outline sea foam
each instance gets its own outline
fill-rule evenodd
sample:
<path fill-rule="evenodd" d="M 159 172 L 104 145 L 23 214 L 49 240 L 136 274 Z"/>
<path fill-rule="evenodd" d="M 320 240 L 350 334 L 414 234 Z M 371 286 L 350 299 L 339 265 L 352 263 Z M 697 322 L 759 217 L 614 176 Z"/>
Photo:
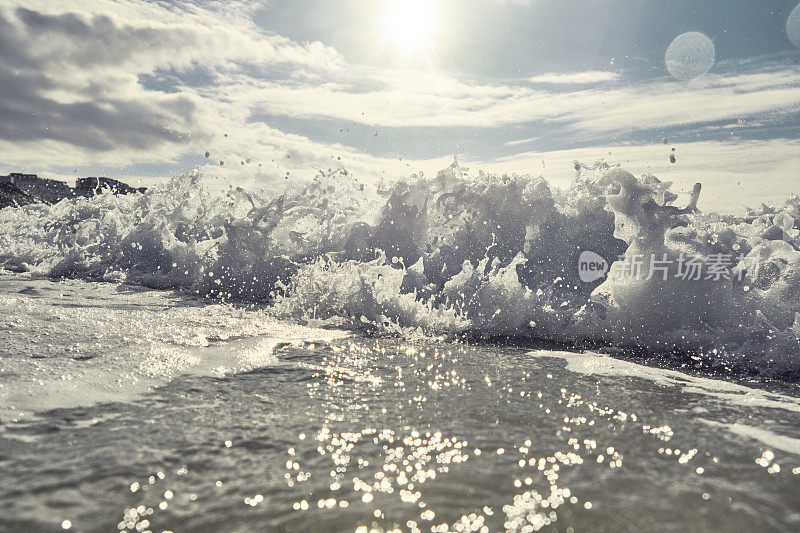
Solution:
<path fill-rule="evenodd" d="M 700 365 L 786 377 L 800 375 L 800 198 L 791 196 L 783 205 L 762 206 L 741 217 L 703 213 L 699 184 L 680 208 L 669 185 L 648 174 L 639 178 L 603 162 L 588 166 L 576 163 L 576 178 L 566 191 L 550 187 L 543 177 L 473 173 L 455 163 L 433 178 L 417 175 L 372 189 L 343 170 L 322 172 L 308 185 L 294 185 L 278 196 L 261 195 L 235 187 L 220 195 L 205 189 L 200 174 L 188 173 L 138 195 L 67 199 L 54 205 L 35 205 L 0 210 L 0 266 L 32 275 L 132 282 L 155 288 L 173 288 L 215 300 L 258 302 L 269 306 L 272 314 L 311 323 L 411 335 L 531 338 L 575 344 L 606 344 L 662 353 L 677 352 Z M 679 271 L 682 259 L 690 256 L 707 268 L 717 256 L 733 259 L 716 279 L 682 279 Z M 580 280 L 577 260 L 587 250 L 609 261 L 609 275 L 588 283 Z M 638 258 L 646 258 L 637 276 L 623 275 Z M 651 257 L 670 263 L 651 276 Z"/>

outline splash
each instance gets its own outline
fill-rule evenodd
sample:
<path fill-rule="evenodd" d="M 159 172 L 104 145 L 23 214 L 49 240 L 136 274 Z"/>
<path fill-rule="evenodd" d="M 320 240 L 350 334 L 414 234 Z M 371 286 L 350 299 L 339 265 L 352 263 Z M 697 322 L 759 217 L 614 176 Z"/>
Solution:
<path fill-rule="evenodd" d="M 140 195 L 67 199 L 52 206 L 38 205 L 0 210 L 0 266 L 31 275 L 132 282 L 155 288 L 170 288 L 212 299 L 266 304 L 274 315 L 309 323 L 405 335 L 532 338 L 575 344 L 606 344 L 662 353 L 677 352 L 693 365 L 779 376 L 798 376 L 800 349 L 800 199 L 793 197 L 780 206 L 760 206 L 741 218 L 699 212 L 700 187 L 698 183 L 684 208 L 673 205 L 679 197 L 654 176 L 637 177 L 603 162 L 588 166 L 576 163 L 576 178 L 566 191 L 550 187 L 541 176 L 477 174 L 455 163 L 432 178 L 416 175 L 371 189 L 343 170 L 321 173 L 307 186 L 294 185 L 278 196 L 261 195 L 235 187 L 220 195 L 206 190 L 198 173 L 185 174 Z M 704 267 L 722 255 L 733 259 L 715 278 L 686 279 L 679 274 L 688 255 Z M 578 259 L 586 250 L 609 261 L 608 275 L 586 283 L 579 278 Z M 669 263 L 643 262 L 636 276 L 623 276 L 641 256 Z"/>

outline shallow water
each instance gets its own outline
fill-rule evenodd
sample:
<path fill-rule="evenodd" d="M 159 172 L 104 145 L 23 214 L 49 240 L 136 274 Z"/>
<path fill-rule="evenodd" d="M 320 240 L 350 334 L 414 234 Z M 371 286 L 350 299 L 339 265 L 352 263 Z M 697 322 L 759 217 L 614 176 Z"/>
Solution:
<path fill-rule="evenodd" d="M 365 337 L 290 325 L 267 317 L 263 311 L 203 304 L 163 291 L 149 291 L 123 285 L 46 281 L 8 275 L 2 279 L 1 299 L 3 303 L 0 393 L 0 530 L 148 531 L 355 531 L 359 528 L 410 531 L 731 531 L 794 531 L 800 528 L 800 400 L 797 386 L 780 382 L 740 384 L 590 353 L 564 352 L 519 345 L 459 344 Z"/>

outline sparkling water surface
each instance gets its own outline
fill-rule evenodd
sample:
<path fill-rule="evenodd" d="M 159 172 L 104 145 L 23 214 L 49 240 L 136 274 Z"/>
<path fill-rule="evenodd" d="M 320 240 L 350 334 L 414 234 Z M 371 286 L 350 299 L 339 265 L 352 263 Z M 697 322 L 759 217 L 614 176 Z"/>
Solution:
<path fill-rule="evenodd" d="M 266 320 L 261 312 L 200 305 L 163 291 L 142 291 L 115 285 L 6 278 L 1 291 L 3 304 L 0 393 L 0 531 L 536 531 L 787 531 L 800 529 L 800 397 L 794 384 L 733 382 L 594 354 L 498 344 L 463 344 L 303 332 L 290 325 Z M 104 320 L 136 331 L 137 339 L 112 343 L 96 325 Z M 30 330 L 48 331 L 46 343 Z M 201 334 L 208 342 L 187 342 Z M 52 408 L 60 397 L 67 407 Z"/>

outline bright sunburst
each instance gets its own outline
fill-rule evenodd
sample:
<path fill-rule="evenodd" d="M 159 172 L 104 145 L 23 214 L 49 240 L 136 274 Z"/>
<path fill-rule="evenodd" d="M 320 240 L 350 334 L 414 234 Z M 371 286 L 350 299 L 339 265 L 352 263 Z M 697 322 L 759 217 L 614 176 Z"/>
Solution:
<path fill-rule="evenodd" d="M 386 45 L 395 47 L 401 55 L 407 58 L 413 55 L 421 53 L 431 48 L 432 44 L 432 39 L 436 30 L 436 3 L 432 0 L 386 0 L 383 11 L 381 28 L 384 41 Z"/>

